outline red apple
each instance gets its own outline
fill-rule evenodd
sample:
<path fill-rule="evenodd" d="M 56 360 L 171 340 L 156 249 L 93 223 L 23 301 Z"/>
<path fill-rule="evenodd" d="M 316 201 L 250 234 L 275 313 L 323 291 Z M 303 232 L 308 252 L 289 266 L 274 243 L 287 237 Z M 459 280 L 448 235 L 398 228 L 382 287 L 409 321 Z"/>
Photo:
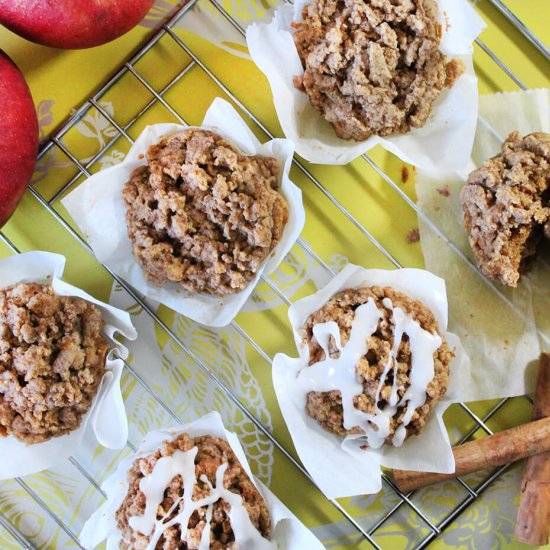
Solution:
<path fill-rule="evenodd" d="M 35 164 L 38 148 L 38 121 L 31 93 L 24 78 L 15 64 L 0 49 L 0 228 L 4 225 L 15 209 L 23 194 L 31 178 Z"/>
<path fill-rule="evenodd" d="M 148 12 L 154 0 L 0 0 L 0 23 L 19 35 L 31 41 L 48 46 L 66 49 L 77 49 L 93 47 L 113 40 L 126 33 L 140 22 Z"/>

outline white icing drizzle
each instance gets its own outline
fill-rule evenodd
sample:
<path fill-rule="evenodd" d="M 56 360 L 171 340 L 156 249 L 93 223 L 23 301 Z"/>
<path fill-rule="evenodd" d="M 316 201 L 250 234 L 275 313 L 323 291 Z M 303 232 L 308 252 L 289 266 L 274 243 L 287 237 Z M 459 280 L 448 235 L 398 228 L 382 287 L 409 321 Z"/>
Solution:
<path fill-rule="evenodd" d="M 211 521 L 214 503 L 222 499 L 230 505 L 229 518 L 238 548 L 253 548 L 261 550 L 269 550 L 276 548 L 275 544 L 265 539 L 252 523 L 241 496 L 224 488 L 223 480 L 228 464 L 224 463 L 217 468 L 215 486 L 212 485 L 206 476 L 201 476 L 201 481 L 208 486 L 210 492 L 204 499 L 192 500 L 193 490 L 197 482 L 195 471 L 195 459 L 199 448 L 195 447 L 187 451 L 176 450 L 173 455 L 159 458 L 150 474 L 142 479 L 139 486 L 146 499 L 144 515 L 129 517 L 129 527 L 151 538 L 146 550 L 154 550 L 165 530 L 176 524 L 180 525 L 182 541 L 187 541 L 187 536 L 189 521 L 194 512 L 206 506 L 205 523 L 198 550 L 208 550 L 210 546 Z M 164 493 L 172 480 L 177 474 L 183 478 L 183 495 L 177 499 L 163 518 L 157 519 L 158 508 L 164 498 Z M 167 519 L 179 506 L 182 510 L 170 520 Z"/>
<path fill-rule="evenodd" d="M 394 308 L 390 299 L 384 298 L 383 305 L 393 313 L 393 345 L 377 388 L 374 407 L 374 414 L 369 414 L 356 409 L 352 400 L 363 392 L 363 386 L 356 375 L 355 368 L 361 357 L 368 352 L 367 339 L 376 332 L 379 321 L 383 318 L 383 314 L 377 307 L 373 299 L 369 298 L 367 302 L 356 309 L 348 341 L 342 348 L 339 326 L 333 321 L 314 325 L 313 334 L 325 354 L 325 359 L 300 370 L 298 377 L 301 392 L 305 395 L 310 391 L 323 392 L 339 390 L 342 396 L 343 416 L 343 423 L 345 430 L 358 426 L 363 430 L 370 448 L 380 448 L 389 434 L 391 420 L 400 406 L 404 408 L 403 424 L 397 428 L 392 440 L 393 445 L 397 447 L 402 445 L 406 436 L 406 427 L 410 422 L 415 410 L 425 403 L 427 388 L 434 376 L 434 352 L 440 347 L 442 340 L 440 336 L 424 330 L 419 323 L 398 307 Z M 402 398 L 398 401 L 397 368 L 397 357 L 399 348 L 405 333 L 409 338 L 411 356 L 410 385 Z M 389 398 L 383 410 L 378 407 L 383 386 L 390 369 L 393 369 L 393 382 Z M 329 344 L 331 335 L 340 354 L 336 359 L 329 357 Z"/>

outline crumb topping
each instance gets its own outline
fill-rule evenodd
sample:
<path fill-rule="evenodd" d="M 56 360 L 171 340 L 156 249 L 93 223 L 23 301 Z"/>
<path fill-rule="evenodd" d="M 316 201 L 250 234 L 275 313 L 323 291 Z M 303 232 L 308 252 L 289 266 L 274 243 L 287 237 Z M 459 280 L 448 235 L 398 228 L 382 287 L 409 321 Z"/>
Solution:
<path fill-rule="evenodd" d="M 63 297 L 56 295 L 51 286 L 32 283 L 20 283 L 0 291 L 0 435 L 5 437 L 11 435 L 28 444 L 42 442 L 54 437 L 63 435 L 79 427 L 83 417 L 89 410 L 105 371 L 105 357 L 109 346 L 100 334 L 103 324 L 100 310 L 94 305 L 79 298 Z"/>
<path fill-rule="evenodd" d="M 434 103 L 444 88 L 449 88 L 464 71 L 463 63 L 456 60 L 448 61 L 439 48 L 441 33 L 436 2 L 432 0 L 315 0 L 303 8 L 303 21 L 294 33 L 294 41 L 304 68 L 304 76 L 295 78 L 295 85 L 307 94 L 313 107 L 331 123 L 340 138 L 362 141 L 373 135 L 385 136 L 404 133 L 423 126 L 431 113 Z"/>
<path fill-rule="evenodd" d="M 507 286 L 516 287 L 520 278 L 536 255 L 538 247 L 544 237 L 550 241 L 550 135 L 541 132 L 530 134 L 522 138 L 518 132 L 512 132 L 502 146 L 500 154 L 484 162 L 480 168 L 471 173 L 461 192 L 461 200 L 464 216 L 464 223 L 478 266 L 486 276 Z"/>
<path fill-rule="evenodd" d="M 198 129 L 188 129 L 163 139 L 157 144 L 150 147 L 147 153 L 147 165 L 135 170 L 123 190 L 127 211 L 126 220 L 135 258 L 142 267 L 149 279 L 160 284 L 171 282 L 190 292 L 224 295 L 241 291 L 252 280 L 281 237 L 288 218 L 288 207 L 278 188 L 279 167 L 276 158 L 242 155 L 234 145 L 214 133 Z"/>

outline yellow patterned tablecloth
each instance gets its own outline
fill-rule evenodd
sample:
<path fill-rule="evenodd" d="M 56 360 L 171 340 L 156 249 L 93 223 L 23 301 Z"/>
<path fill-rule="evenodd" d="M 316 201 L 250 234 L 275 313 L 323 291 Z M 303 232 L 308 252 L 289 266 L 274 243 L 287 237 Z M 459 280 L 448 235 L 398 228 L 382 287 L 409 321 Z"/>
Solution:
<path fill-rule="evenodd" d="M 30 192 L 3 232 L 22 251 L 38 249 L 63 253 L 68 259 L 65 278 L 99 298 L 129 310 L 140 333 L 129 362 L 139 377 L 125 372 L 124 393 L 131 426 L 129 440 L 136 445 L 147 431 L 176 421 L 139 382 L 140 376 L 177 415 L 187 421 L 214 408 L 221 412 L 227 427 L 239 433 L 254 472 L 331 548 L 370 548 L 369 544 L 296 469 L 284 454 L 262 435 L 157 324 L 116 284 L 107 272 Z M 174 32 L 211 74 L 207 74 L 170 36 L 165 35 L 132 67 L 171 107 L 156 102 L 154 94 L 128 71 L 97 102 L 134 139 L 148 123 L 176 121 L 170 107 L 190 124 L 198 124 L 215 96 L 230 97 L 214 80 L 218 79 L 271 133 L 281 137 L 267 82 L 249 59 L 240 34 L 209 1 L 201 0 L 174 26 Z M 286 314 L 286 305 L 263 283 L 236 321 L 243 331 L 254 339 L 267 355 L 262 357 L 245 338 L 230 327 L 218 331 L 202 327 L 162 307 L 157 310 L 162 319 L 195 354 L 226 383 L 288 450 L 293 448 L 275 399 L 268 360 L 277 352 L 295 353 Z M 1 28 L 0 47 L 14 59 L 28 80 L 37 107 L 43 143 L 147 41 L 178 3 L 174 0 L 158 0 L 143 23 L 120 40 L 88 51 L 62 51 L 34 45 Z M 521 465 L 513 466 L 485 488 L 473 503 L 466 488 L 455 482 L 417 492 L 411 500 L 420 512 L 443 531 L 429 543 L 433 548 L 522 548 L 513 538 Z M 51 470 L 16 481 L 0 482 L 0 511 L 38 548 L 77 547 L 55 520 L 60 518 L 75 534 L 103 497 L 72 463 L 67 462 Z M 361 158 L 344 167 L 303 165 L 403 267 L 423 267 L 420 244 L 407 242 L 408 232 L 418 226 L 415 211 Z M 348 260 L 368 267 L 391 268 L 393 264 L 331 202 L 305 173 L 295 166 L 291 177 L 302 188 L 308 218 L 302 237 L 328 265 L 337 270 Z M 548 63 L 487 0 L 474 2 L 488 26 L 480 38 L 507 65 L 527 88 L 550 86 Z M 121 161 L 130 144 L 96 107 L 90 106 L 59 141 L 91 173 Z M 63 218 L 70 220 L 57 198 L 84 179 L 73 161 L 55 144 L 41 156 L 33 181 L 34 188 Z M 291 301 L 325 283 L 328 274 L 301 248 L 296 246 L 272 279 Z M 420 515 L 404 503 L 372 535 L 381 548 L 414 548 L 430 535 L 430 529 Z M 386 485 L 381 494 L 340 500 L 341 505 L 367 530 L 376 525 L 401 499 Z M 517 85 L 476 45 L 474 60 L 481 94 L 517 89 Z M 540 37 L 549 41 L 549 0 L 507 0 L 506 4 Z M 85 442 L 75 458 L 100 483 L 128 449 L 115 453 Z M 414 200 L 414 171 L 378 147 L 371 157 Z M 526 399 L 509 400 L 486 423 L 494 431 L 528 420 L 531 409 Z M 271 7 L 268 0 L 219 0 L 241 25 L 267 15 Z M 473 418 L 457 405 L 445 417 L 453 441 L 476 427 Z M 476 491 L 490 475 L 490 471 L 467 477 L 467 484 Z M 0 528 L 0 548 L 20 548 L 5 529 Z M 473 404 L 473 412 L 483 417 L 496 403 Z M 25 490 L 29 487 L 51 509 L 48 515 Z M 0 240 L 0 258 L 13 253 Z M 262 130 L 247 118 L 260 139 L 267 139 Z"/>

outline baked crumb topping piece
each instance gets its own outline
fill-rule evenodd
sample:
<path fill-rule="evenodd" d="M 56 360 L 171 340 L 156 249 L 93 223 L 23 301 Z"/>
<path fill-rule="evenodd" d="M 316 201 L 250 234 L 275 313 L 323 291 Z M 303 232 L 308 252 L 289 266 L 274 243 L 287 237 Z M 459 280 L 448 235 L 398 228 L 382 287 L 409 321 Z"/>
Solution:
<path fill-rule="evenodd" d="M 276 158 L 242 155 L 235 146 L 212 132 L 198 129 L 188 129 L 163 139 L 157 144 L 150 147 L 147 153 L 147 165 L 135 170 L 123 190 L 127 211 L 126 220 L 135 258 L 142 267 L 147 277 L 157 283 L 178 283 L 186 291 L 220 295 L 226 295 L 243 290 L 254 277 L 281 237 L 288 218 L 288 207 L 278 188 L 279 167 Z"/>
<path fill-rule="evenodd" d="M 479 268 L 486 276 L 507 286 L 515 287 L 537 253 L 537 249 L 544 237 L 550 241 L 550 135 L 542 132 L 533 133 L 522 138 L 518 132 L 512 132 L 503 143 L 500 154 L 484 162 L 480 168 L 471 173 L 461 192 L 461 200 L 464 216 L 464 225 L 469 237 L 469 241 Z"/>
<path fill-rule="evenodd" d="M 454 355 L 447 343 L 443 340 L 433 355 L 433 377 L 425 389 L 425 400 L 422 405 L 415 409 L 409 421 L 405 421 L 408 404 L 403 398 L 411 385 L 412 361 L 411 338 L 405 332 L 398 345 L 394 361 L 392 356 L 395 334 L 395 308 L 399 308 L 429 333 L 440 336 L 438 323 L 431 311 L 420 302 L 390 288 L 375 286 L 357 289 L 349 289 L 338 292 L 321 308 L 309 316 L 299 333 L 302 340 L 309 348 L 310 366 L 326 359 L 325 351 L 314 333 L 315 327 L 322 323 L 335 322 L 340 330 L 341 350 L 331 335 L 327 348 L 331 358 L 339 358 L 349 340 L 358 308 L 372 300 L 381 314 L 375 331 L 371 335 L 365 334 L 368 352 L 361 357 L 355 366 L 355 376 L 364 391 L 353 398 L 353 407 L 369 415 L 390 414 L 393 404 L 395 411 L 390 417 L 384 444 L 396 444 L 394 438 L 401 425 L 405 428 L 405 438 L 420 433 L 427 420 L 431 411 L 447 390 L 449 381 L 449 366 Z M 346 429 L 344 425 L 344 412 L 341 393 L 338 389 L 326 392 L 311 391 L 307 393 L 306 412 L 326 430 L 341 436 L 365 433 L 361 427 Z M 378 427 L 370 421 L 369 426 L 377 433 Z M 344 370 L 348 365 L 336 365 Z"/>
<path fill-rule="evenodd" d="M 448 61 L 439 48 L 441 33 L 437 4 L 432 0 L 315 0 L 303 8 L 303 22 L 297 25 L 294 39 L 304 70 L 304 75 L 295 78 L 295 85 L 307 94 L 313 107 L 332 125 L 338 138 L 362 141 L 373 135 L 385 136 L 405 133 L 426 123 L 434 103 L 444 88 L 450 88 L 464 70 L 463 64 L 456 60 Z"/>
<path fill-rule="evenodd" d="M 178 474 L 168 481 L 162 501 L 153 515 L 157 521 L 162 521 L 162 531 L 145 534 L 131 527 L 132 518 L 144 517 L 148 500 L 146 494 L 140 489 L 140 483 L 154 472 L 161 459 L 175 456 L 180 451 L 185 453 L 196 452 L 194 459 L 194 474 L 197 481 L 192 487 L 192 500 L 196 502 L 211 495 L 217 484 L 216 474 L 223 468 L 223 488 L 240 497 L 253 526 L 263 537 L 268 538 L 271 532 L 271 520 L 265 501 L 250 479 L 227 441 L 209 436 L 192 437 L 185 433 L 172 440 L 165 440 L 159 450 L 134 461 L 127 477 L 129 485 L 128 492 L 116 514 L 117 524 L 122 536 L 119 546 L 123 550 L 148 549 L 153 536 L 157 542 L 154 548 L 165 550 L 198 549 L 208 517 L 210 517 L 209 549 L 213 550 L 238 549 L 230 519 L 231 506 L 225 499 L 219 499 L 209 505 L 202 506 L 192 512 L 182 541 L 182 524 L 175 518 L 179 513 L 181 518 L 187 518 L 185 510 L 185 487 L 189 487 L 189 480 Z M 172 520 L 170 527 L 163 527 Z"/>
<path fill-rule="evenodd" d="M 0 291 L 0 435 L 5 437 L 11 435 L 28 444 L 38 443 L 71 432 L 80 426 L 83 416 L 89 411 L 105 371 L 105 358 L 109 347 L 101 334 L 103 323 L 100 310 L 93 304 L 79 298 L 63 297 L 56 295 L 51 286 L 33 283 L 20 283 Z"/>

